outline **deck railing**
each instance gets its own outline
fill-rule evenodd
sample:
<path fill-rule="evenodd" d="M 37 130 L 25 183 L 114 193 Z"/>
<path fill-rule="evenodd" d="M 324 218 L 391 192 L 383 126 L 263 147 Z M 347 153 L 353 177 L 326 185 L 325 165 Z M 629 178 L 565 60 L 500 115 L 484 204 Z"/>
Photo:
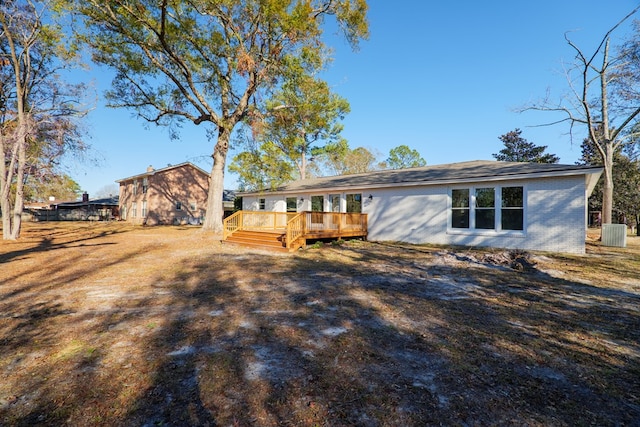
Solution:
<path fill-rule="evenodd" d="M 343 234 L 347 236 L 352 235 L 366 235 L 367 229 L 367 214 L 356 213 L 314 212 L 307 211 L 298 213 L 282 212 L 248 211 L 238 211 L 223 221 L 223 239 L 225 239 L 236 230 L 280 231 L 286 234 L 286 247 L 290 248 L 300 239 L 307 235 L 313 238 L 332 237 L 339 237 Z"/>
<path fill-rule="evenodd" d="M 317 232 L 332 231 L 342 232 L 343 231 L 367 231 L 367 215 L 359 213 L 346 213 L 324 212 L 304 212 L 307 226 L 305 231 L 311 233 Z"/>
<path fill-rule="evenodd" d="M 225 240 L 234 232 L 240 229 L 241 225 L 243 222 L 243 211 L 238 211 L 223 220 L 223 240 Z"/>

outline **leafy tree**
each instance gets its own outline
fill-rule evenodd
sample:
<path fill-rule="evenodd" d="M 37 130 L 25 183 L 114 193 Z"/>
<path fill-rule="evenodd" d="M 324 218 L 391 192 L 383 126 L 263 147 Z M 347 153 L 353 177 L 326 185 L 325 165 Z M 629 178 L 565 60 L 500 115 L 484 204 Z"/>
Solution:
<path fill-rule="evenodd" d="M 276 145 L 268 141 L 259 145 L 261 146 L 250 145 L 248 149 L 236 155 L 229 166 L 229 171 L 238 174 L 239 178 L 239 189 L 242 191 L 256 191 L 269 188 L 273 189 L 285 183 L 296 179 L 294 175 L 295 171 L 293 164 Z"/>
<path fill-rule="evenodd" d="M 57 160 L 68 150 L 84 150 L 88 147 L 83 143 L 76 119 L 80 116 L 77 102 L 83 89 L 80 85 L 66 85 L 61 77 L 61 72 L 73 57 L 74 51 L 63 48 L 61 28 L 50 20 L 48 3 L 34 0 L 7 0 L 0 3 L 0 158 L 0 210 L 2 214 L 4 239 L 17 239 L 20 235 L 22 214 L 25 198 L 25 185 L 32 179 L 54 174 Z"/>
<path fill-rule="evenodd" d="M 56 174 L 52 175 L 48 174 L 43 176 L 41 180 L 36 180 L 32 177 L 33 183 L 25 187 L 25 199 L 31 202 L 48 200 L 52 196 L 59 200 L 75 200 L 81 193 L 81 188 L 79 184 L 66 174 Z"/>
<path fill-rule="evenodd" d="M 378 161 L 378 156 L 371 151 L 363 147 L 358 147 L 354 149 L 350 148 L 346 140 L 341 140 L 334 143 L 328 144 L 323 148 L 318 150 L 313 154 L 316 160 L 314 165 L 318 175 L 344 175 L 369 172 L 386 168 L 385 164 Z"/>
<path fill-rule="evenodd" d="M 619 149 L 614 153 L 614 160 L 615 168 L 613 171 L 613 182 L 615 190 L 613 197 L 613 212 L 617 214 L 617 220 L 620 221 L 624 219 L 633 219 L 637 227 L 640 223 L 640 160 L 630 158 L 623 150 Z M 580 164 L 602 166 L 602 159 L 597 150 L 593 142 L 589 139 L 585 139 L 581 145 L 582 155 L 580 159 L 577 163 Z M 600 179 L 589 199 L 589 209 L 595 211 L 601 210 L 603 205 L 603 179 Z"/>
<path fill-rule="evenodd" d="M 282 87 L 266 104 L 267 109 L 266 116 L 261 119 L 252 121 L 253 137 L 246 142 L 247 149 L 234 157 L 229 167 L 230 172 L 238 174 L 240 187 L 244 190 L 255 190 L 267 188 L 273 188 L 297 178 L 306 179 L 309 156 L 325 144 L 338 141 L 343 127 L 339 122 L 349 110 L 349 105 L 346 100 L 331 92 L 327 83 L 315 78 L 300 67 L 297 61 L 292 62 L 297 65 L 292 67 Z"/>
<path fill-rule="evenodd" d="M 418 151 L 414 149 L 410 149 L 407 145 L 401 145 L 390 150 L 389 155 L 386 161 L 387 166 L 391 169 L 399 169 L 426 166 L 426 162 L 420 155 Z"/>
<path fill-rule="evenodd" d="M 544 152 L 548 146 L 537 146 L 521 137 L 522 130 L 516 129 L 505 134 L 498 138 L 503 142 L 505 147 L 496 154 L 492 154 L 495 159 L 499 161 L 522 162 L 545 163 L 558 163 L 559 159 L 556 155 Z"/>
<path fill-rule="evenodd" d="M 339 96 L 332 93 L 327 83 L 306 73 L 298 67 L 294 67 L 293 71 L 284 83 L 282 88 L 267 104 L 267 115 L 264 126 L 264 130 L 259 139 L 270 145 L 277 147 L 283 154 L 285 161 L 296 165 L 301 180 L 306 178 L 306 173 L 308 157 L 312 152 L 324 144 L 338 141 L 343 127 L 339 122 L 349 111 L 349 105 L 347 101 Z"/>
<path fill-rule="evenodd" d="M 623 145 L 633 138 L 634 128 L 640 117 L 640 67 L 638 59 L 640 55 L 640 28 L 637 24 L 635 34 L 612 56 L 610 52 L 610 38 L 613 32 L 639 10 L 639 6 L 621 20 L 606 33 L 595 50 L 590 55 L 578 47 L 566 34 L 565 39 L 576 54 L 574 63 L 567 70 L 567 80 L 571 91 L 559 101 L 544 99 L 523 110 L 531 110 L 559 112 L 566 117 L 559 122 L 569 122 L 572 131 L 575 126 L 584 127 L 597 152 L 602 159 L 602 165 L 604 169 L 603 180 L 602 223 L 611 223 L 612 218 L 614 185 L 613 179 L 614 167 L 614 153 Z M 559 123 L 555 121 L 549 124 Z"/>
<path fill-rule="evenodd" d="M 183 121 L 208 125 L 209 133 L 215 140 L 206 218 L 203 228 L 222 232 L 222 203 L 224 170 L 232 135 L 239 124 L 250 120 L 264 109 L 262 100 L 292 72 L 291 64 L 296 62 L 310 69 L 320 69 L 327 51 L 321 39 L 324 18 L 333 17 L 353 47 L 368 34 L 366 18 L 367 4 L 364 0 L 139 0 L 57 0 L 83 17 L 86 30 L 82 41 L 92 48 L 94 61 L 112 67 L 117 73 L 108 96 L 110 106 L 132 108 L 144 119 L 160 125 L 178 125 Z"/>

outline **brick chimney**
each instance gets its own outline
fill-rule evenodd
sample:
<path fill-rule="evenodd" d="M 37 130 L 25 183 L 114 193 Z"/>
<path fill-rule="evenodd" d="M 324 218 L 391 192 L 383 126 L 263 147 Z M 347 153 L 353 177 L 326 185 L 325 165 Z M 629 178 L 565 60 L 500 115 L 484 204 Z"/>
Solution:
<path fill-rule="evenodd" d="M 87 192 L 84 192 L 82 195 L 82 202 L 84 203 L 88 203 L 89 199 L 89 196 Z"/>
<path fill-rule="evenodd" d="M 150 164 L 147 168 L 147 172 L 153 172 L 154 170 L 153 166 L 151 165 Z"/>

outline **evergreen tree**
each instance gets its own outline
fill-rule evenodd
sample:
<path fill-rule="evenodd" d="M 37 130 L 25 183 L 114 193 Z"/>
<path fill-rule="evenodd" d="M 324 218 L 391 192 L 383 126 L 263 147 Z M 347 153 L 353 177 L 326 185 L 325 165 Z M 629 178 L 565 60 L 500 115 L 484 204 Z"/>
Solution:
<path fill-rule="evenodd" d="M 410 149 L 407 145 L 401 145 L 390 150 L 389 155 L 386 161 L 388 169 L 401 169 L 425 166 L 427 163 L 420 155 L 418 151 L 414 149 Z"/>
<path fill-rule="evenodd" d="M 544 153 L 548 146 L 537 146 L 521 137 L 522 130 L 517 129 L 499 137 L 506 147 L 496 154 L 492 154 L 495 159 L 501 161 L 521 162 L 544 163 L 558 163 L 559 159 L 556 155 L 548 153 Z"/>

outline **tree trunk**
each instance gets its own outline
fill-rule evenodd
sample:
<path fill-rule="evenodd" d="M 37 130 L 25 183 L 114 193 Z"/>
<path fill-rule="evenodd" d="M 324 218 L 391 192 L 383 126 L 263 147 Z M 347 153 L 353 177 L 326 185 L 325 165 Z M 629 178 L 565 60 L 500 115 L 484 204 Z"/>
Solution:
<path fill-rule="evenodd" d="M 213 156 L 213 164 L 210 178 L 207 203 L 207 209 L 203 229 L 211 231 L 222 236 L 223 228 L 223 217 L 224 213 L 223 206 L 224 176 L 224 171 L 231 133 L 229 129 L 219 127 L 218 140 L 214 148 Z"/>
<path fill-rule="evenodd" d="M 605 155 L 603 160 L 604 165 L 602 209 L 602 224 L 611 224 L 612 220 L 613 200 L 613 192 L 614 188 L 613 181 L 613 153 L 614 149 L 612 143 L 608 142 L 604 146 Z"/>
<path fill-rule="evenodd" d="M 2 216 L 3 236 L 3 240 L 7 240 L 10 238 L 11 222 L 11 206 L 9 194 L 10 194 L 10 185 L 11 173 L 10 175 L 11 162 L 8 163 L 3 161 L 4 162 L 0 162 L 0 213 Z M 0 136 L 0 157 L 7 159 L 9 151 L 5 150 L 5 144 L 9 144 L 3 136 Z"/>
<path fill-rule="evenodd" d="M 20 237 L 21 229 L 21 222 L 24 205 L 24 188 L 25 176 L 26 154 L 26 143 L 27 133 L 25 129 L 20 133 L 20 137 L 18 150 L 18 168 L 16 176 L 16 189 L 15 200 L 13 210 L 13 218 L 10 239 L 15 240 Z"/>
<path fill-rule="evenodd" d="M 304 150 L 301 155 L 301 161 L 300 176 L 301 180 L 305 180 L 306 178 L 306 164 L 307 160 L 306 159 L 306 154 Z"/>
<path fill-rule="evenodd" d="M 2 212 L 3 234 L 3 240 L 9 240 L 11 235 L 11 207 L 7 200 L 3 196 L 3 199 L 0 208 Z"/>

